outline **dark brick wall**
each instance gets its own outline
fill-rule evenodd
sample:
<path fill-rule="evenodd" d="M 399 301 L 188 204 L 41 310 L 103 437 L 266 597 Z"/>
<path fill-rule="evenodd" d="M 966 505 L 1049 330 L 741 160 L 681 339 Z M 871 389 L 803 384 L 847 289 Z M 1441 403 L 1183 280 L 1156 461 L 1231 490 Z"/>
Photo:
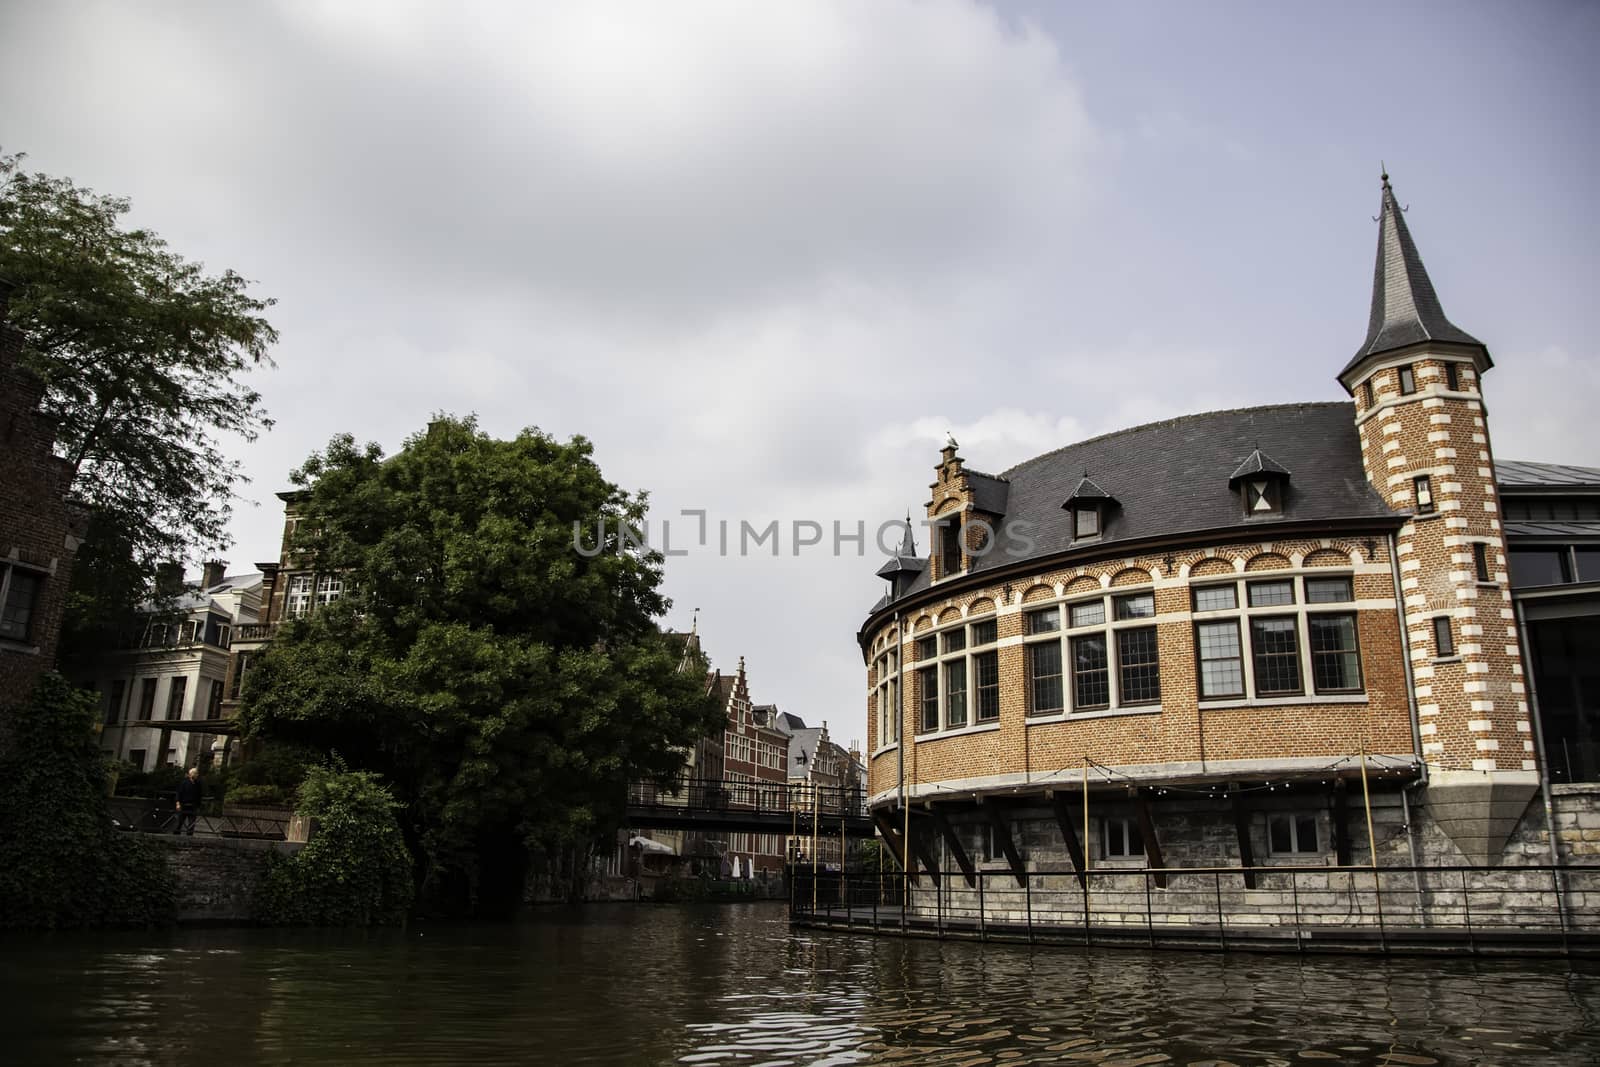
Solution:
<path fill-rule="evenodd" d="M 35 607 L 30 637 L 26 642 L 0 640 L 0 707 L 24 700 L 39 674 L 53 667 L 70 570 L 86 518 L 81 509 L 65 500 L 71 474 L 68 462 L 53 455 L 54 425 L 37 411 L 43 384 L 17 364 L 23 347 L 23 334 L 3 322 L 8 288 L 0 281 L 0 560 L 25 567 L 43 576 L 43 587 Z"/>

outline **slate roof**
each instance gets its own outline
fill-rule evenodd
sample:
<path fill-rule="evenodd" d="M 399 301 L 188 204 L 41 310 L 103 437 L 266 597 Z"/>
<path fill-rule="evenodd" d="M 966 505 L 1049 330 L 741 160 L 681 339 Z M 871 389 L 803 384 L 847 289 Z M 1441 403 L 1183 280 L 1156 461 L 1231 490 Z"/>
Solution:
<path fill-rule="evenodd" d="M 1114 498 L 1085 474 L 1079 481 L 1064 502 L 1089 501 L 1108 501 L 1115 502 Z"/>
<path fill-rule="evenodd" d="M 1303 403 L 1211 412 L 1157 422 L 1087 440 L 1029 460 L 1003 473 L 1011 488 L 1006 523 L 1023 522 L 1034 544 L 1030 551 L 1007 553 L 1011 540 L 1004 527 L 997 533 L 996 550 L 973 562 L 970 573 L 980 573 L 1027 559 L 1052 555 L 1072 549 L 1071 515 L 1061 507 L 1089 469 L 1099 487 L 1119 501 L 1100 538 L 1078 547 L 1101 554 L 1107 546 L 1165 536 L 1218 531 L 1259 530 L 1266 540 L 1276 525 L 1299 521 L 1372 520 L 1375 525 L 1398 525 L 1402 515 L 1390 510 L 1364 476 L 1352 403 Z M 1282 516 L 1247 518 L 1238 494 L 1229 484 L 1230 476 L 1259 446 L 1296 473 L 1284 483 Z M 930 587 L 926 570 L 905 589 L 907 596 Z M 886 595 L 872 611 L 892 602 Z"/>
<path fill-rule="evenodd" d="M 963 472 L 967 475 L 972 494 L 972 504 L 975 509 L 995 515 L 1002 515 L 1006 514 L 1011 484 L 1004 478 L 969 469 L 963 467 Z"/>
<path fill-rule="evenodd" d="M 1258 446 L 1233 473 L 1229 480 L 1230 484 L 1257 474 L 1269 474 L 1290 477 L 1292 473 L 1265 454 Z"/>
<path fill-rule="evenodd" d="M 1553 490 L 1600 491 L 1600 468 L 1499 459 L 1496 463 L 1497 483 L 1504 490 L 1530 489 L 1535 490 Z"/>
<path fill-rule="evenodd" d="M 1340 373 L 1341 379 L 1367 357 L 1427 340 L 1447 341 L 1476 346 L 1483 350 L 1486 364 L 1493 366 L 1483 343 L 1448 320 L 1426 271 L 1386 174 L 1383 180 L 1379 235 L 1368 334 L 1360 349 Z"/>

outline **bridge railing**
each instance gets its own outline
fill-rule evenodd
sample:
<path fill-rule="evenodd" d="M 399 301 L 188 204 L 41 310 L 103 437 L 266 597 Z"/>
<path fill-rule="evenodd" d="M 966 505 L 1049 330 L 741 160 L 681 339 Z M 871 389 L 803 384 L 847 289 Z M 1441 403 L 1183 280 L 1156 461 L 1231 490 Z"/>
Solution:
<path fill-rule="evenodd" d="M 710 813 L 731 812 L 792 815 L 808 820 L 814 812 L 819 818 L 865 818 L 867 813 L 865 792 L 859 788 L 820 786 L 809 783 L 749 782 L 731 782 L 712 779 L 680 778 L 667 783 L 635 782 L 628 787 L 627 806 L 635 810 L 689 811 Z"/>

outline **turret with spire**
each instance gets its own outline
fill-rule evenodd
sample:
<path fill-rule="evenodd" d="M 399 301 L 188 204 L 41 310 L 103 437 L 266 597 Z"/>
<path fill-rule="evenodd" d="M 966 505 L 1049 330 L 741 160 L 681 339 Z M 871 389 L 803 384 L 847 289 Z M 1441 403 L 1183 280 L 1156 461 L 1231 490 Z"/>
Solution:
<path fill-rule="evenodd" d="M 1472 359 L 1479 374 L 1493 365 L 1485 344 L 1447 319 L 1415 244 L 1385 169 L 1381 176 L 1382 185 L 1378 240 L 1368 331 L 1359 350 L 1339 374 L 1340 380 L 1351 393 L 1370 373 L 1379 357 L 1394 354 L 1417 345 L 1447 346 Z"/>
<path fill-rule="evenodd" d="M 1370 484 L 1405 519 L 1394 540 L 1404 625 L 1404 661 L 1412 668 L 1421 756 L 1428 766 L 1426 803 L 1430 814 L 1471 863 L 1494 863 L 1538 784 L 1521 658 L 1514 627 L 1491 446 L 1480 389 L 1482 373 L 1493 366 L 1486 345 L 1447 318 L 1384 170 L 1370 317 L 1366 338 L 1338 378 L 1354 397 L 1363 465 Z M 1485 574 L 1470 565 L 1476 554 L 1484 560 Z"/>

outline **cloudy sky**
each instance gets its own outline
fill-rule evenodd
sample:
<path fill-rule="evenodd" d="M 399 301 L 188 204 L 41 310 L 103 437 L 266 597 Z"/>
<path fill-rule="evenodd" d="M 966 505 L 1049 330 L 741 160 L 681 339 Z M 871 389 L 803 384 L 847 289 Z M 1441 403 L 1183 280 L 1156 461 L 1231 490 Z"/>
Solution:
<path fill-rule="evenodd" d="M 713 542 L 668 562 L 669 624 L 685 628 L 697 606 L 708 651 L 724 669 L 746 656 L 755 697 L 861 738 L 864 676 L 852 635 L 880 590 L 877 548 L 832 550 L 831 524 L 853 531 L 921 507 L 947 429 L 973 467 L 993 471 L 1085 436 L 1191 411 L 1343 396 L 1333 377 L 1364 337 L 1383 159 L 1449 315 L 1489 344 L 1498 368 L 1485 383 L 1498 456 L 1600 465 L 1596 175 L 1600 170 L 1600 7 L 1593 4 L 975 4 L 957 0 L 728 4 L 62 3 L 0 5 L 0 148 L 29 152 L 33 167 L 134 199 L 136 217 L 189 257 L 242 272 L 278 301 L 276 367 L 257 376 L 277 428 L 238 453 L 251 477 L 234 527 L 233 568 L 275 557 L 286 472 L 341 430 L 393 450 L 435 412 L 476 413 L 488 431 L 588 435 L 610 479 L 651 493 L 658 518 L 705 510 Z M 782 557 L 720 555 L 715 523 L 783 523 Z M 822 545 L 791 555 L 791 523 L 811 520 L 830 532 Z M 696 522 L 679 518 L 672 541 L 684 545 Z"/>

